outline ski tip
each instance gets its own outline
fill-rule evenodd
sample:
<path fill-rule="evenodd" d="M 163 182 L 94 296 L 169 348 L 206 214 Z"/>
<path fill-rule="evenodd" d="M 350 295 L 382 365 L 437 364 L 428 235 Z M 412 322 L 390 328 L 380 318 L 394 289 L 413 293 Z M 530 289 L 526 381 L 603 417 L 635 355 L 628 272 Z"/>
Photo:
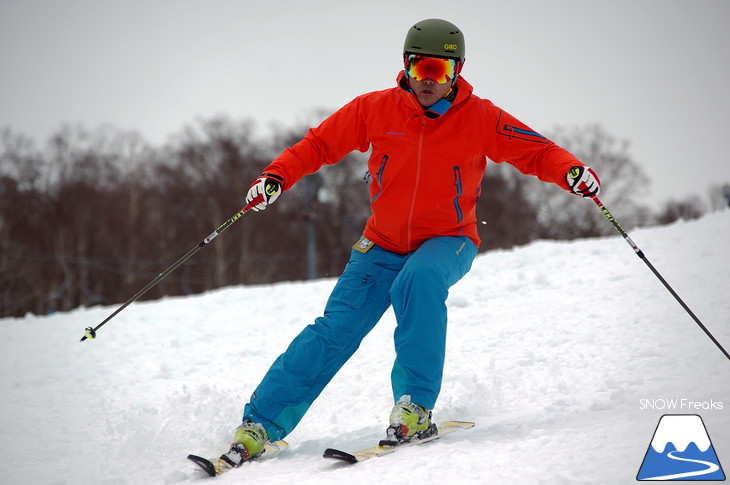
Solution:
<path fill-rule="evenodd" d="M 195 455 L 190 454 L 186 457 L 197 465 L 211 477 L 216 477 L 216 472 L 215 467 L 211 461 L 205 458 Z"/>
<path fill-rule="evenodd" d="M 443 423 L 442 426 L 453 426 L 463 428 L 469 428 L 473 427 L 477 424 L 476 423 L 471 421 L 452 421 L 454 420 Z"/>
<path fill-rule="evenodd" d="M 338 460 L 353 464 L 359 462 L 358 458 L 351 454 L 343 451 L 334 449 L 333 448 L 329 448 L 324 451 L 323 456 L 325 458 Z"/>

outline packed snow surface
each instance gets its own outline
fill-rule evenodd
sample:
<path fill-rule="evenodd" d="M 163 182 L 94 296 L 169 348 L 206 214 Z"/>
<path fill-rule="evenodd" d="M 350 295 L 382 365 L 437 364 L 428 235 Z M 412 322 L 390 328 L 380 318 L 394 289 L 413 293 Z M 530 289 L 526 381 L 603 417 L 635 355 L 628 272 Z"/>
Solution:
<path fill-rule="evenodd" d="M 702 417 L 721 464 L 730 468 L 730 363 L 623 240 L 620 236 L 564 242 L 536 242 L 524 247 L 480 254 L 469 274 L 451 290 L 448 302 L 450 319 L 447 362 L 442 392 L 434 412 L 435 420 L 476 420 L 475 428 L 349 467 L 320 458 L 327 446 L 354 451 L 382 439 L 392 401 L 388 377 L 394 356 L 392 341 L 395 318 L 389 311 L 287 439 L 291 447 L 274 460 L 250 464 L 216 479 L 216 483 L 319 484 L 393 483 L 594 484 L 633 483 L 662 414 L 697 414 Z M 214 456 L 226 450 L 247 398 L 269 366 L 301 329 L 320 315 L 335 278 L 316 281 L 221 289 L 197 296 L 134 303 L 103 327 L 96 340 L 78 343 L 85 327 L 97 325 L 117 307 L 96 307 L 59 314 L 0 320 L 0 481 L 4 484 L 137 484 L 206 483 L 185 456 L 191 453 Z M 730 210 L 695 221 L 632 231 L 631 236 L 652 263 L 721 343 L 730 350 Z"/>

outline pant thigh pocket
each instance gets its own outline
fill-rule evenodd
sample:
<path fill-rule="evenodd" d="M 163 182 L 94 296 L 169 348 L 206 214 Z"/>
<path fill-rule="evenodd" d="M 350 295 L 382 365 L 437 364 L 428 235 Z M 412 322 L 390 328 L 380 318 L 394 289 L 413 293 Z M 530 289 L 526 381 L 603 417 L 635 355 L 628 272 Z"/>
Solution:
<path fill-rule="evenodd" d="M 347 265 L 345 270 L 338 280 L 332 292 L 328 301 L 326 311 L 359 311 L 365 306 L 369 293 L 378 281 L 381 271 L 379 267 L 373 264 L 363 261 L 351 260 Z"/>

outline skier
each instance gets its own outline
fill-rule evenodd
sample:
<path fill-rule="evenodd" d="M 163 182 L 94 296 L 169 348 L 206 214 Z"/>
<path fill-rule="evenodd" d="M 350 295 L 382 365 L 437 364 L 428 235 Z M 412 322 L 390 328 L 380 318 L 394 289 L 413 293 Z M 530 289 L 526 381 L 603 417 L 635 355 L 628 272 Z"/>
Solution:
<path fill-rule="evenodd" d="M 250 187 L 245 200 L 257 211 L 263 210 L 304 176 L 315 172 L 323 165 L 336 163 L 352 150 L 373 150 L 369 158 L 371 212 L 361 238 L 354 244 L 349 261 L 326 303 L 323 315 L 306 327 L 274 362 L 244 408 L 242 424 L 236 429 L 232 446 L 225 456 L 233 467 L 259 456 L 268 440 L 278 441 L 291 432 L 323 389 L 392 304 L 397 321 L 394 337 L 396 356 L 391 376 L 394 403 L 386 433 L 389 440 L 404 441 L 434 433 L 431 415 L 440 390 L 445 354 L 448 290 L 469 271 L 480 243 L 477 232 L 475 208 L 488 158 L 497 163 L 508 162 L 522 172 L 586 197 L 597 196 L 601 185 L 594 171 L 563 149 L 490 102 L 473 94 L 472 87 L 460 74 L 465 62 L 464 34 L 453 24 L 442 19 L 429 19 L 417 23 L 407 32 L 403 52 L 404 70 L 398 74 L 396 87 L 359 96 L 334 113 L 271 163 Z"/>

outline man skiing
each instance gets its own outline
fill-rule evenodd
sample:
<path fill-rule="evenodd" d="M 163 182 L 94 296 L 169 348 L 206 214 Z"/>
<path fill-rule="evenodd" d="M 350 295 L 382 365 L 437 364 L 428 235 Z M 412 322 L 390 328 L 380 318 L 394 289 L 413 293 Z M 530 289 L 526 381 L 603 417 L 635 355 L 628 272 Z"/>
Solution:
<path fill-rule="evenodd" d="M 388 439 L 398 441 L 424 437 L 436 432 L 430 418 L 440 390 L 445 354 L 447 319 L 446 301 L 449 289 L 469 271 L 480 243 L 477 231 L 475 209 L 487 160 L 510 163 L 520 171 L 588 198 L 597 195 L 601 185 L 595 173 L 565 150 L 488 101 L 473 94 L 471 85 L 460 75 L 465 59 L 464 36 L 456 26 L 438 18 L 417 22 L 407 33 L 403 50 L 404 70 L 399 73 L 396 87 L 361 95 L 334 113 L 273 161 L 249 188 L 246 199 L 255 211 L 263 210 L 305 175 L 316 172 L 322 165 L 335 164 L 351 151 L 372 151 L 369 157 L 371 216 L 325 306 L 324 313 L 296 337 L 285 352 L 277 358 L 245 406 L 242 424 L 235 430 L 234 443 L 224 457 L 234 467 L 261 454 L 267 442 L 282 439 L 294 429 L 306 411 L 391 305 L 397 320 L 394 341 L 396 356 L 391 375 L 394 404 L 386 432 Z"/>

